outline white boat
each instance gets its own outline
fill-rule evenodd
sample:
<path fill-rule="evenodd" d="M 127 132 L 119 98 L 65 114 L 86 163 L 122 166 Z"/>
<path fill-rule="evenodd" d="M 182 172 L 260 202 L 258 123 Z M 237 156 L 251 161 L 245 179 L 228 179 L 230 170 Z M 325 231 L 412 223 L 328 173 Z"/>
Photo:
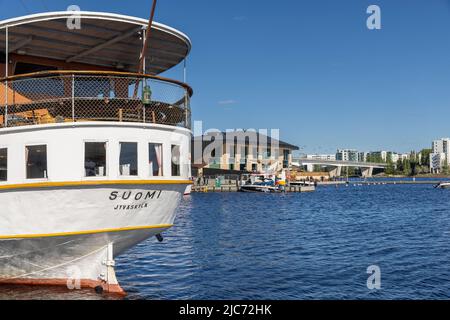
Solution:
<path fill-rule="evenodd" d="M 163 78 L 156 75 L 182 62 L 189 53 L 191 46 L 189 38 L 179 31 L 159 23 L 151 24 L 151 46 L 144 58 L 144 73 L 136 73 L 148 23 L 145 19 L 115 14 L 92 12 L 53 12 L 0 21 L 0 228 L 0 284 L 63 285 L 70 289 L 86 287 L 123 294 L 114 272 L 115 258 L 133 246 L 153 236 L 161 240 L 161 234 L 173 225 L 177 207 L 190 181 L 190 99 L 193 90 L 182 82 Z M 77 18 L 81 28 L 69 28 L 71 22 L 76 26 Z"/>
<path fill-rule="evenodd" d="M 307 180 L 302 181 L 298 180 L 293 180 L 295 181 L 289 181 L 289 185 L 292 186 L 315 186 L 316 184 L 316 182 L 312 181 L 305 181 Z"/>
<path fill-rule="evenodd" d="M 184 192 L 184 196 L 188 196 L 191 195 L 192 191 L 192 184 L 188 184 L 190 185 L 187 185 Z"/>
<path fill-rule="evenodd" d="M 264 174 L 250 174 L 252 175 L 245 176 L 240 185 L 239 191 L 244 192 L 252 192 L 273 193 L 278 193 L 284 191 L 283 187 L 278 184 L 274 175 Z"/>
<path fill-rule="evenodd" d="M 442 182 L 434 186 L 435 188 L 444 189 L 450 189 L 450 182 Z"/>

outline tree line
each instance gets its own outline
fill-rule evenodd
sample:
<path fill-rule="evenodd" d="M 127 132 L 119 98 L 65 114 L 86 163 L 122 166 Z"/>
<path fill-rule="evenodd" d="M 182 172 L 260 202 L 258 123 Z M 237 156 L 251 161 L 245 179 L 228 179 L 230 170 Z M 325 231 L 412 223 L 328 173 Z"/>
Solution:
<path fill-rule="evenodd" d="M 431 149 L 424 149 L 419 152 L 414 151 L 410 152 L 408 159 L 399 159 L 395 164 L 392 160 L 391 156 L 389 154 L 385 162 L 383 159 L 376 159 L 375 163 L 376 162 L 380 161 L 387 164 L 385 172 L 388 175 L 399 175 L 414 176 L 420 174 L 425 174 L 430 172 L 430 155 L 432 151 Z M 442 173 L 447 174 L 449 173 L 449 169 L 446 163 L 442 169 Z M 371 157 L 370 161 L 374 160 Z"/>

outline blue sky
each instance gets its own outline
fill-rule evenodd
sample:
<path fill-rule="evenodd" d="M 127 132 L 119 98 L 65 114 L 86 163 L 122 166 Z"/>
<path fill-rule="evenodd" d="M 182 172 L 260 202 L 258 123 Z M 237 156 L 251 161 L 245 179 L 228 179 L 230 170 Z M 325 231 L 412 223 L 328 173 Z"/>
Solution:
<path fill-rule="evenodd" d="M 364 151 L 384 149 L 402 152 L 429 147 L 433 139 L 450 135 L 450 1 L 442 0 L 281 0 L 275 1 L 235 0 L 220 1 L 208 0 L 159 0 L 155 19 L 183 31 L 192 39 L 193 47 L 188 63 L 188 81 L 196 91 L 192 103 L 194 120 L 202 120 L 204 128 L 230 129 L 235 128 L 280 128 L 282 140 L 299 145 L 307 153 L 334 153 L 336 148 L 347 147 Z M 148 18 L 152 0 L 109 1 L 23 0 L 12 1 L 0 0 L 0 19 L 45 11 L 64 10 L 71 4 L 78 4 L 82 10 L 114 12 Z M 371 31 L 366 28 L 367 8 L 371 4 L 380 5 L 382 14 L 382 30 Z M 182 80 L 182 68 L 178 67 L 165 74 Z"/>

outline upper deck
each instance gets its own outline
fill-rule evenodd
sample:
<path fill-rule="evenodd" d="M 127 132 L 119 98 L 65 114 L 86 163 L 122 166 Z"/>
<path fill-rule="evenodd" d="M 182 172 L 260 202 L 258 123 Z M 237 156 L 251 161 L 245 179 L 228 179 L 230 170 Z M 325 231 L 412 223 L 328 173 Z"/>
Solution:
<path fill-rule="evenodd" d="M 154 21 L 151 28 L 151 34 L 142 74 L 137 73 L 148 22 L 144 19 L 109 13 L 74 11 L 66 11 L 31 15 L 7 20 L 0 21 L 0 128 L 53 123 L 90 121 L 107 121 L 153 123 L 190 128 L 190 114 L 189 101 L 193 91 L 188 85 L 175 80 L 163 78 L 157 75 L 184 61 L 192 46 L 189 38 L 179 31 Z"/>
<path fill-rule="evenodd" d="M 0 79 L 0 127 L 12 127 L 53 123 L 96 121 L 106 121 L 151 123 L 190 128 L 190 111 L 189 102 L 193 90 L 186 84 L 173 80 L 154 76 L 131 73 L 96 71 L 49 71 L 16 76 Z"/>
<path fill-rule="evenodd" d="M 99 12 L 73 11 L 64 11 L 36 14 L 0 21 L 0 65 L 4 59 L 8 41 L 8 52 L 11 62 L 9 75 L 32 71 L 43 71 L 42 66 L 60 70 L 103 70 L 133 72 L 138 72 L 139 60 L 143 43 L 144 34 L 147 30 L 148 20 L 129 16 Z M 154 75 L 160 74 L 183 61 L 189 53 L 191 48 L 191 41 L 184 33 L 160 23 L 153 22 L 151 30 L 151 36 L 146 57 L 146 67 L 143 73 Z"/>

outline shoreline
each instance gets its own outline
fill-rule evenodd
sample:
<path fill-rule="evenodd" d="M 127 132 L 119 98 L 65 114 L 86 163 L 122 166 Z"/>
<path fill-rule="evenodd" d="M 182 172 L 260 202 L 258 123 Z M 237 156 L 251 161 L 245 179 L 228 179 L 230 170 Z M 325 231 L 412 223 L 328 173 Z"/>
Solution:
<path fill-rule="evenodd" d="M 386 180 L 387 176 L 385 179 L 379 177 L 374 179 L 365 181 L 363 180 L 352 180 L 348 181 L 344 180 L 332 181 L 325 181 L 317 182 L 317 186 L 340 186 L 352 185 L 350 186 L 363 185 L 369 186 L 376 185 L 436 185 L 442 182 L 441 180 L 415 180 L 414 181 L 412 177 L 411 180 Z M 240 192 L 235 185 L 223 185 L 219 187 L 210 185 L 208 186 L 193 186 L 191 193 L 227 193 Z M 300 186 L 291 186 L 287 185 L 286 188 L 286 192 L 294 192 L 299 193 L 312 192 L 316 191 L 316 187 Z M 388 177 L 390 179 L 393 177 Z"/>

